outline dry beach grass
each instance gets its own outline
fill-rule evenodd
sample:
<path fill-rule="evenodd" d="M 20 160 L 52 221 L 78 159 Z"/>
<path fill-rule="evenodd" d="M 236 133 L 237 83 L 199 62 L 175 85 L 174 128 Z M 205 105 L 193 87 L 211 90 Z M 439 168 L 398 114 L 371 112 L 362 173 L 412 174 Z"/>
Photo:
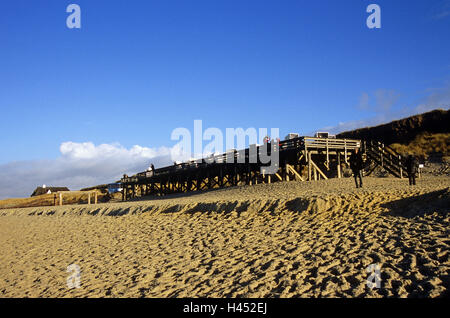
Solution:
<path fill-rule="evenodd" d="M 0 209 L 5 209 L 22 208 L 29 207 L 52 206 L 59 205 L 59 192 L 55 193 L 40 195 L 32 197 L 24 198 L 16 198 L 0 200 Z M 72 204 L 82 204 L 88 202 L 88 193 L 76 192 L 63 192 L 63 205 Z M 98 201 L 101 202 L 107 201 L 107 195 L 98 191 Z M 92 194 L 92 203 L 94 199 Z"/>
<path fill-rule="evenodd" d="M 223 189 L 202 193 L 132 202 L 0 210 L 0 297 L 312 297 L 430 297 L 449 296 L 450 281 L 449 192 L 450 177 L 425 176 L 416 187 L 408 187 L 406 179 L 382 178 L 365 178 L 365 188 L 355 190 L 352 179 L 337 179 L 313 182 L 290 182 Z M 370 289 L 366 286 L 367 266 L 374 263 L 381 264 L 381 288 Z M 81 288 L 67 289 L 67 266 L 74 263 L 81 267 Z"/>

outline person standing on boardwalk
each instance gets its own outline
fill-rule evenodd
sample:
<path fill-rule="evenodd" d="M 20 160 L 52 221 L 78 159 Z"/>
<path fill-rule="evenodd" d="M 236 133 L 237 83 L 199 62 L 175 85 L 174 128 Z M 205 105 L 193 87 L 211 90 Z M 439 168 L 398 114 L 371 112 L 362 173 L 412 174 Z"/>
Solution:
<path fill-rule="evenodd" d="M 409 155 L 406 160 L 406 164 L 407 172 L 409 180 L 409 185 L 416 185 L 416 175 L 418 163 L 417 165 L 417 160 L 414 155 Z"/>
<path fill-rule="evenodd" d="M 361 153 L 359 152 L 359 148 L 356 148 L 354 152 L 352 154 L 349 159 L 350 165 L 350 167 L 354 175 L 355 182 L 356 184 L 356 188 L 361 187 L 363 186 L 362 179 L 363 160 L 362 157 Z M 358 182 L 358 178 L 359 180 L 359 185 Z"/>
<path fill-rule="evenodd" d="M 154 163 L 152 163 L 149 168 L 150 176 L 154 176 L 155 174 L 155 168 L 153 164 Z"/>

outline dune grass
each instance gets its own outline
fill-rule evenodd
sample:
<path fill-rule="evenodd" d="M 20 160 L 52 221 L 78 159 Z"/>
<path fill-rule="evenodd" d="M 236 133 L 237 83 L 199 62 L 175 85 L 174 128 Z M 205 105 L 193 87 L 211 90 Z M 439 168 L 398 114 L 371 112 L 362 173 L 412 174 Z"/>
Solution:
<path fill-rule="evenodd" d="M 450 133 L 440 133 L 436 134 L 424 133 L 418 135 L 415 139 L 408 144 L 403 144 L 395 143 L 389 146 L 401 154 L 414 154 L 420 156 L 427 157 L 432 153 L 441 153 L 445 156 L 450 155 L 449 149 L 450 139 Z"/>
<path fill-rule="evenodd" d="M 34 207 L 53 206 L 59 204 L 59 193 L 53 193 L 27 198 L 15 198 L 0 200 L 0 209 L 17 208 Z M 84 193 L 76 192 L 75 193 L 65 192 L 63 196 L 63 205 L 72 204 L 84 204 L 88 202 L 88 192 Z M 107 195 L 99 192 L 98 195 L 98 201 L 101 202 L 107 200 Z M 91 194 L 91 202 L 94 202 L 93 196 Z"/>

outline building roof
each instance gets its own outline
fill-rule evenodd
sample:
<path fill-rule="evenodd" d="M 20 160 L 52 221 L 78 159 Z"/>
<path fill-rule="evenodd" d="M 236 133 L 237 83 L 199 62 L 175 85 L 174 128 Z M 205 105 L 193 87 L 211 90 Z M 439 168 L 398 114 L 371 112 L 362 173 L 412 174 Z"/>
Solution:
<path fill-rule="evenodd" d="M 41 187 L 37 187 L 32 194 L 31 197 L 40 195 L 47 194 L 49 190 L 51 194 L 52 193 L 60 191 L 71 191 L 66 187 L 44 187 L 46 188 L 39 186 Z"/>

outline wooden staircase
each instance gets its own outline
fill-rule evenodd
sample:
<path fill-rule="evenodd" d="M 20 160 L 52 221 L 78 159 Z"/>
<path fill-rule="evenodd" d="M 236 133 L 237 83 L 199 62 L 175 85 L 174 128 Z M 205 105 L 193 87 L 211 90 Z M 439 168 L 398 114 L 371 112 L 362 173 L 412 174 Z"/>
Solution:
<path fill-rule="evenodd" d="M 370 175 L 374 171 L 377 166 L 381 166 L 383 168 L 389 173 L 396 177 L 401 178 L 406 174 L 406 168 L 401 156 L 396 151 L 380 142 L 376 141 L 365 141 L 363 144 L 363 151 L 366 155 L 367 159 L 370 163 L 366 170 L 366 175 Z"/>

